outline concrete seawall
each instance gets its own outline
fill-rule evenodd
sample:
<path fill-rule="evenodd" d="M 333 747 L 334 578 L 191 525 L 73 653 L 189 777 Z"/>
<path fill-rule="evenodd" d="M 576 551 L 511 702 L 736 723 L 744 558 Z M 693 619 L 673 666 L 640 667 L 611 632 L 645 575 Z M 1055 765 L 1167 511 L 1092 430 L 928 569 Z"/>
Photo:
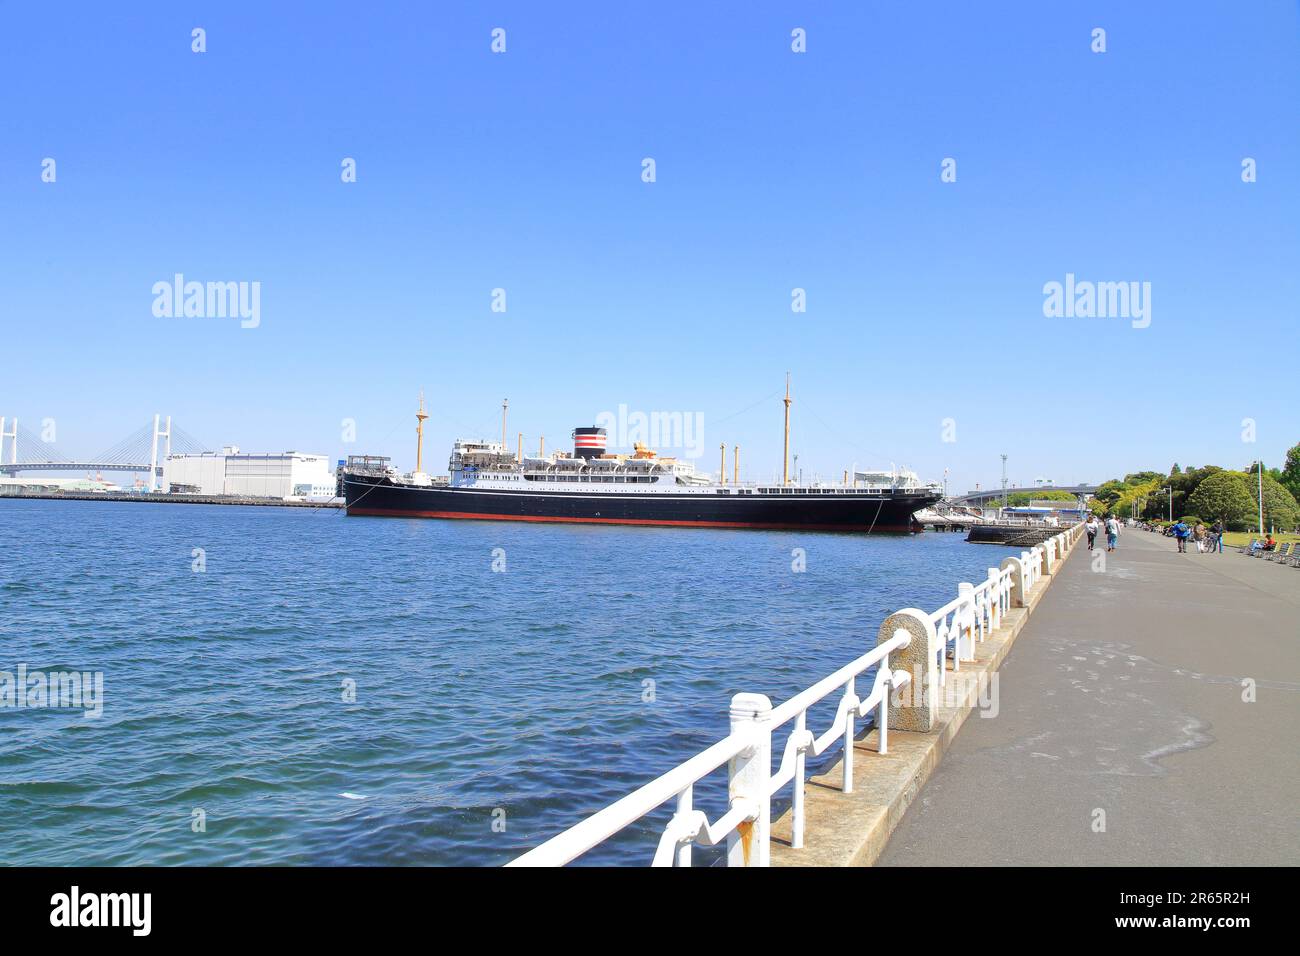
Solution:
<path fill-rule="evenodd" d="M 854 740 L 853 793 L 841 793 L 842 759 L 822 775 L 809 777 L 806 793 L 806 845 L 798 850 L 791 847 L 791 811 L 773 822 L 771 860 L 772 866 L 871 866 L 884 850 L 887 840 L 938 764 L 965 721 L 990 687 L 996 688 L 996 672 L 1043 597 L 1076 550 L 1085 550 L 1078 541 L 1026 594 L 1023 607 L 1012 607 L 983 641 L 975 644 L 975 660 L 962 662 L 959 674 L 948 669 L 946 691 L 939 698 L 931 731 L 922 733 L 889 728 L 887 755 L 878 754 L 878 733 L 874 729 Z"/>

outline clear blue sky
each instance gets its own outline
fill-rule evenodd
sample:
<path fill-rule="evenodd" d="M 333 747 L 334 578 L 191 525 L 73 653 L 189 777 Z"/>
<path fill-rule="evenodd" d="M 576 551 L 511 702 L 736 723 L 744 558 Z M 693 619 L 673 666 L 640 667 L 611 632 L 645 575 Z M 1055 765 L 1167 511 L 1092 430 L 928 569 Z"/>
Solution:
<path fill-rule="evenodd" d="M 1096 481 L 1133 469 L 1279 459 L 1300 434 L 1296 347 L 1300 280 L 1300 38 L 1296 3 L 818 3 L 146 3 L 59 9 L 0 3 L 0 414 L 57 421 L 60 447 L 91 454 L 162 412 L 212 447 L 391 454 L 412 465 L 415 395 L 425 387 L 431 408 L 425 448 L 439 467 L 456 433 L 498 434 L 501 397 L 511 398 L 510 430 L 555 445 L 602 410 L 700 411 L 705 423 L 703 468 L 716 468 L 718 442 L 739 443 L 751 477 L 780 469 L 782 376 L 794 374 L 793 446 L 806 473 L 899 462 L 960 489 L 996 483 L 1005 451 L 1012 480 Z M 261 327 L 242 330 L 234 320 L 154 318 L 152 286 L 179 271 L 189 279 L 261 282 Z M 1044 317 L 1042 286 L 1069 273 L 1096 281 L 1150 281 L 1152 321 Z M 357 159 L 358 183 L 340 183 L 342 158 Z M 790 52 L 792 28 L 806 28 L 808 53 Z M 957 159 L 957 183 L 939 182 L 944 157 Z M 1258 183 L 1241 182 L 1242 158 L 1258 161 Z M 507 53 L 490 52 L 492 28 L 507 30 Z M 341 419 L 357 420 L 358 442 L 342 444 Z M 793 287 L 807 289 L 807 313 L 791 313 Z M 193 27 L 207 30 L 207 53 L 190 52 Z M 1106 28 L 1107 53 L 1090 51 L 1092 28 Z M 1242 418 L 1257 421 L 1258 444 L 1242 443 Z M 507 313 L 489 310 L 494 287 L 507 289 Z M 57 160 L 57 183 L 41 183 L 43 158 Z M 656 159 L 657 183 L 641 182 L 642 158 Z M 956 420 L 956 443 L 942 442 L 942 419 Z"/>

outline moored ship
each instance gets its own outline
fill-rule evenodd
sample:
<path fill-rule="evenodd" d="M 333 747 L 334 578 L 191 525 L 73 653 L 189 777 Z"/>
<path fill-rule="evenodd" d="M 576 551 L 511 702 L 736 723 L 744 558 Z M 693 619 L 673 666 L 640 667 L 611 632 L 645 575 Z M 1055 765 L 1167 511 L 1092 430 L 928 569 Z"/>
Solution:
<path fill-rule="evenodd" d="M 605 428 L 584 427 L 573 430 L 573 450 L 533 456 L 509 451 L 504 441 L 457 440 L 451 453 L 448 478 L 434 478 L 420 470 L 421 444 L 417 444 L 417 471 L 404 475 L 383 459 L 352 457 L 341 479 L 348 515 L 708 527 L 906 533 L 920 530 L 912 515 L 942 498 L 938 486 L 923 484 L 910 472 L 859 472 L 843 484 L 759 483 L 726 482 L 725 462 L 716 479 L 697 473 L 692 463 L 662 456 L 638 442 L 631 454 L 607 454 Z M 422 404 L 416 429 L 421 443 L 424 413 Z"/>

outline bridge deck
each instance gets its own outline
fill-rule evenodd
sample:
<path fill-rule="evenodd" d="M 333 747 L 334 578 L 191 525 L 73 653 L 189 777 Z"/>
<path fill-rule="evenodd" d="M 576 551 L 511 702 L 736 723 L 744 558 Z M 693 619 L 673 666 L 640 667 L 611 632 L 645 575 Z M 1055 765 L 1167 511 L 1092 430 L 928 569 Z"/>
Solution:
<path fill-rule="evenodd" d="M 108 471 L 147 472 L 151 469 L 150 462 L 137 463 L 123 462 L 21 462 L 0 464 L 0 474 L 16 475 L 21 472 L 86 471 Z M 162 475 L 162 466 L 158 466 L 157 473 Z"/>
<path fill-rule="evenodd" d="M 1073 556 L 1045 596 L 1000 672 L 1000 713 L 992 719 L 969 719 L 890 839 L 877 865 L 1148 865 L 1291 864 L 1300 861 L 1300 839 L 1294 823 L 1300 784 L 1294 729 L 1300 725 L 1300 656 L 1297 652 L 1300 570 L 1238 555 L 1176 555 L 1173 540 L 1130 529 L 1099 574 L 1086 551 Z M 1257 702 L 1243 703 L 1243 678 L 1257 680 Z M 1092 831 L 1096 809 L 1105 810 L 1105 833 Z"/>

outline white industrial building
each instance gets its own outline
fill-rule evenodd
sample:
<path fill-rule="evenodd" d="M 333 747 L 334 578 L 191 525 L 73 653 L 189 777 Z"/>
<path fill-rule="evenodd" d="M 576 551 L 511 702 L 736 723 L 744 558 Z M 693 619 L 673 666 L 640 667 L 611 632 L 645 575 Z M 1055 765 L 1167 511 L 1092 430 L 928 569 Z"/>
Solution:
<path fill-rule="evenodd" d="M 230 445 L 219 453 L 172 455 L 165 460 L 163 471 L 163 489 L 173 494 L 227 495 L 277 498 L 330 497 L 336 493 L 336 479 L 327 457 L 290 451 L 277 454 L 247 454 Z"/>

